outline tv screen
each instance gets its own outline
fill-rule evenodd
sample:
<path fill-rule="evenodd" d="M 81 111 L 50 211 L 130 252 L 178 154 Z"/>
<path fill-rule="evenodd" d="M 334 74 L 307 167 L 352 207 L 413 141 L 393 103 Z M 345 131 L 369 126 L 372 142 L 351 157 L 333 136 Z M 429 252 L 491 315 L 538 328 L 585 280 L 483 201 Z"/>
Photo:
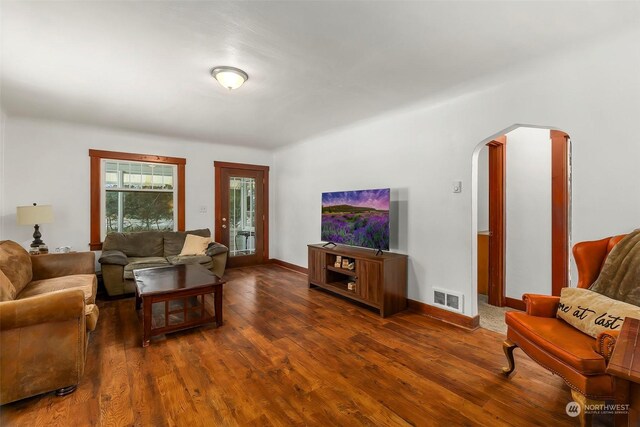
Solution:
<path fill-rule="evenodd" d="M 378 189 L 322 193 L 322 203 L 321 240 L 330 242 L 376 249 L 389 250 L 389 218 L 390 188 L 385 189 Z"/>

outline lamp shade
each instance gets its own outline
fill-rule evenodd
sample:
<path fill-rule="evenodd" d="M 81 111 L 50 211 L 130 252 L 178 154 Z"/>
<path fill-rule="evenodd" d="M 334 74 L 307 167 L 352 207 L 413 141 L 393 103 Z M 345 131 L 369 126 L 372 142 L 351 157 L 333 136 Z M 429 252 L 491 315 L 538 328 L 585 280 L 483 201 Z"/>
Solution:
<path fill-rule="evenodd" d="M 33 206 L 17 206 L 17 225 L 32 225 L 38 224 L 53 223 L 53 210 L 51 205 L 37 205 Z"/>

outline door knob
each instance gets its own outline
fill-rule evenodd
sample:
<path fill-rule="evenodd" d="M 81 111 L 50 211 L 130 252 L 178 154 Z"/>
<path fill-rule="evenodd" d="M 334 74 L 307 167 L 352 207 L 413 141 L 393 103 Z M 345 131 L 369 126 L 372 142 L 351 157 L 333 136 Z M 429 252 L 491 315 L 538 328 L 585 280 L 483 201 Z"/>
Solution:
<path fill-rule="evenodd" d="M 226 218 L 222 218 L 222 221 L 225 222 L 226 222 L 227 219 Z"/>
<path fill-rule="evenodd" d="M 223 224 L 222 227 L 224 229 L 228 228 L 227 227 L 226 224 Z"/>

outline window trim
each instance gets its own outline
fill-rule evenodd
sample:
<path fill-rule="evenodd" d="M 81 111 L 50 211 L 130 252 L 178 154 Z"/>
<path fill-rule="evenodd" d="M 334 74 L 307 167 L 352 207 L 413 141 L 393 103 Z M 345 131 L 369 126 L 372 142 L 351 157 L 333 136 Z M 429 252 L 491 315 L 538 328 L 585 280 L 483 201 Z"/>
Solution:
<path fill-rule="evenodd" d="M 102 159 L 134 161 L 148 163 L 154 163 L 171 164 L 177 166 L 177 231 L 185 231 L 185 172 L 186 158 L 118 152 L 101 150 L 89 149 L 90 165 L 90 211 L 91 219 L 89 248 L 93 251 L 102 249 L 101 233 L 102 229 L 101 225 L 102 179 Z"/>

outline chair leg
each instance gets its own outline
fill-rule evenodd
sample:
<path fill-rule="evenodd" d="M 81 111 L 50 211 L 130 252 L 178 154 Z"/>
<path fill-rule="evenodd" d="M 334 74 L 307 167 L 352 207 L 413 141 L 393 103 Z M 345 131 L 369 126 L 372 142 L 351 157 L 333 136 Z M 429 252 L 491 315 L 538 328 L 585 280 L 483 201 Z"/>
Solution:
<path fill-rule="evenodd" d="M 77 385 L 74 385 L 66 387 L 56 390 L 55 394 L 60 397 L 68 395 L 72 393 L 77 389 Z"/>
<path fill-rule="evenodd" d="M 507 377 L 515 370 L 515 362 L 513 352 L 518 346 L 508 339 L 503 342 L 503 350 L 507 359 L 508 363 L 508 367 L 501 368 L 503 373 Z"/>

